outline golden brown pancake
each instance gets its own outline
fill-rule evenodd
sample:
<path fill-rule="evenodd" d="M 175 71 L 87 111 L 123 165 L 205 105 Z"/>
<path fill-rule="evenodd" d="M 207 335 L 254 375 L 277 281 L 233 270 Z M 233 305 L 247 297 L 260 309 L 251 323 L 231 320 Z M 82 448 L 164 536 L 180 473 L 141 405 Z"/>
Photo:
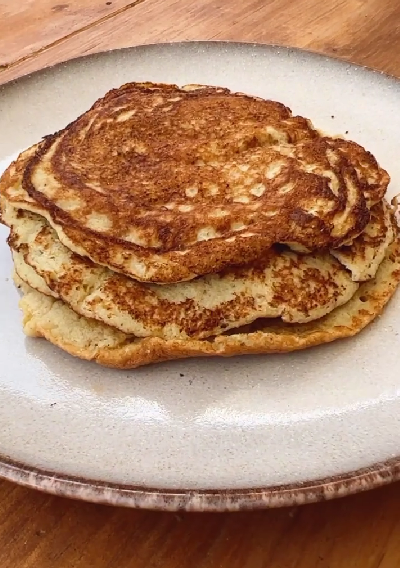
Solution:
<path fill-rule="evenodd" d="M 96 264 L 73 253 L 60 242 L 56 234 L 43 217 L 23 210 L 17 210 L 5 202 L 2 219 L 12 228 L 8 242 L 12 250 L 16 270 L 30 286 L 43 292 L 46 287 L 81 315 L 99 320 L 122 331 L 139 337 L 156 336 L 167 338 L 202 338 L 220 334 L 227 330 L 242 326 L 260 318 L 278 318 L 291 323 L 305 323 L 320 318 L 349 300 L 358 288 L 349 271 L 327 252 L 300 254 L 281 247 L 273 247 L 249 266 L 230 268 L 221 273 L 200 277 L 192 281 L 168 285 L 141 283 Z M 385 201 L 372 207 L 372 217 L 364 232 L 342 253 L 351 259 L 352 270 L 362 274 L 369 270 L 370 278 L 374 276 L 394 236 L 392 210 Z M 38 278 L 45 280 L 38 288 Z"/>
<path fill-rule="evenodd" d="M 10 227 L 9 243 L 14 260 L 15 280 L 25 294 L 21 302 L 26 334 L 43 337 L 74 355 L 116 368 L 132 368 L 159 361 L 190 357 L 289 352 L 356 335 L 381 312 L 400 282 L 400 237 L 393 209 L 384 198 L 390 177 L 367 150 L 353 142 L 321 134 L 307 119 L 294 115 L 284 105 L 216 87 L 131 83 L 111 91 L 71 124 L 23 152 L 0 179 L 1 221 Z"/>
<path fill-rule="evenodd" d="M 204 356 L 220 356 L 227 357 L 236 355 L 290 352 L 349 337 L 358 333 L 378 316 L 392 296 L 400 281 L 400 244 L 398 236 L 395 242 L 391 245 L 374 279 L 361 285 L 350 301 L 319 320 L 307 324 L 295 325 L 273 320 L 259 320 L 232 334 L 223 334 L 208 340 L 167 340 L 156 337 L 137 339 L 96 321 L 79 316 L 63 302 L 35 291 L 16 277 L 17 284 L 22 287 L 25 295 L 20 302 L 24 317 L 24 329 L 26 334 L 35 337 L 43 337 L 72 355 L 107 366 L 126 369 L 168 360 Z"/>
<path fill-rule="evenodd" d="M 284 105 L 212 87 L 185 87 L 132 83 L 111 91 L 88 111 L 63 130 L 49 137 L 10 167 L 1 184 L 0 191 L 10 201 L 45 216 L 56 231 L 62 243 L 73 251 L 98 263 L 142 281 L 165 283 L 192 279 L 199 275 L 220 271 L 230 266 L 253 261 L 277 242 L 305 251 L 350 244 L 367 225 L 371 207 L 382 199 L 390 177 L 376 162 L 373 156 L 355 143 L 321 135 L 306 119 L 294 115 Z"/>
<path fill-rule="evenodd" d="M 348 301 L 359 287 L 350 274 L 330 253 L 301 254 L 288 250 L 272 249 L 250 266 L 228 269 L 222 273 L 204 276 L 189 282 L 166 285 L 140 283 L 80 257 L 62 245 L 55 233 L 43 218 L 35 214 L 16 210 L 9 240 L 16 270 L 31 287 L 60 298 L 79 314 L 99 320 L 120 330 L 140 337 L 153 336 L 168 338 L 205 338 L 250 323 L 256 319 L 281 317 L 284 322 L 305 323 L 319 318 Z"/>

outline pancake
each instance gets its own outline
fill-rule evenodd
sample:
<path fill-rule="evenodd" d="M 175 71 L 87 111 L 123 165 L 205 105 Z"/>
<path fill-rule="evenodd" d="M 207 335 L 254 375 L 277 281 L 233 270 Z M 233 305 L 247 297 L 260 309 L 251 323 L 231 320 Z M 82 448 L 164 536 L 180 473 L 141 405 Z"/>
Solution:
<path fill-rule="evenodd" d="M 4 209 L 3 218 L 11 228 L 9 241 L 17 271 L 26 282 L 39 291 L 52 294 L 64 301 L 79 314 L 102 321 L 122 331 L 139 337 L 156 336 L 167 338 L 205 338 L 250 323 L 259 318 L 280 318 L 289 323 L 305 323 L 322 317 L 351 298 L 358 286 L 348 271 L 330 253 L 300 254 L 287 250 L 271 249 L 255 263 L 248 267 L 228 269 L 222 273 L 205 276 L 189 282 L 162 286 L 140 283 L 95 264 L 73 253 L 62 244 L 44 218 L 26 211 L 16 210 L 8 205 Z M 353 253 L 351 263 L 358 272 L 362 272 L 365 265 L 370 272 L 370 277 L 374 276 L 394 235 L 391 210 L 387 203 L 381 203 L 372 207 L 373 217 L 366 230 L 354 241 L 353 246 L 360 256 Z M 45 281 L 39 287 L 38 276 Z M 375 238 L 370 241 L 371 233 Z"/>
<path fill-rule="evenodd" d="M 370 207 L 382 200 L 390 178 L 370 153 L 355 143 L 322 135 L 304 118 L 295 116 L 282 104 L 251 97 L 220 88 L 193 86 L 182 88 L 176 86 L 131 83 L 111 91 L 88 111 L 60 132 L 50 136 L 12 165 L 1 181 L 0 192 L 13 204 L 43 215 L 56 231 L 61 242 L 75 253 L 143 282 L 170 283 L 186 280 L 256 260 L 277 242 L 304 252 L 349 245 L 364 229 L 370 218 Z"/>
<path fill-rule="evenodd" d="M 156 337 L 140 339 L 127 335 L 104 324 L 78 315 L 63 302 L 35 291 L 16 277 L 16 282 L 21 286 L 25 294 L 20 303 L 23 314 L 23 324 L 26 335 L 37 337 L 43 337 L 72 355 L 107 366 L 127 369 L 167 360 L 201 356 L 232 356 L 236 355 L 287 352 L 298 350 L 352 336 L 358 333 L 379 315 L 395 291 L 400 281 L 400 244 L 398 236 L 390 247 L 374 279 L 361 285 L 349 302 L 321 319 L 307 324 L 297 325 L 287 324 L 274 320 L 259 320 L 231 335 L 226 334 L 207 340 L 167 340 Z"/>
<path fill-rule="evenodd" d="M 264 256 L 248 267 L 228 269 L 222 273 L 205 276 L 192 281 L 162 286 L 140 283 L 95 264 L 73 253 L 61 244 L 56 235 L 43 218 L 35 214 L 15 211 L 9 240 L 16 270 L 32 287 L 43 291 L 43 285 L 38 288 L 37 280 L 32 273 L 26 275 L 27 265 L 44 280 L 45 286 L 81 315 L 99 320 L 120 330 L 140 337 L 157 336 L 168 338 L 201 338 L 219 334 L 227 330 L 247 324 L 259 318 L 280 317 L 285 321 L 293 323 L 304 323 L 321 317 L 349 300 L 359 286 L 352 281 L 350 273 L 328 253 L 302 255 L 288 250 L 270 249 Z M 5 217 L 9 223 L 12 217 L 9 212 Z"/>

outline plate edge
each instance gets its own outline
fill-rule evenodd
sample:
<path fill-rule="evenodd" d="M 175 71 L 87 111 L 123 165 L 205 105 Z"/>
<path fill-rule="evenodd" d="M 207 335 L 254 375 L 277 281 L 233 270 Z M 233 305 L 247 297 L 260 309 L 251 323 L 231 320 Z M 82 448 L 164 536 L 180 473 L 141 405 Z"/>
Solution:
<path fill-rule="evenodd" d="M 16 78 L 10 80 L 0 84 L 0 91 L 4 88 L 29 79 L 42 73 L 54 71 L 59 67 L 72 63 L 104 56 L 117 52 L 121 53 L 125 53 L 132 50 L 149 48 L 154 49 L 164 47 L 193 46 L 203 47 L 213 45 L 224 46 L 231 46 L 251 48 L 267 48 L 275 50 L 284 50 L 287 52 L 296 52 L 300 53 L 323 60 L 330 60 L 340 64 L 375 74 L 396 82 L 400 81 L 400 77 L 381 70 L 378 68 L 358 63 L 352 60 L 343 58 L 314 49 L 297 47 L 282 43 L 253 42 L 249 41 L 217 40 L 178 40 L 162 42 L 151 42 L 112 49 L 104 49 L 90 54 L 74 56 L 56 63 L 47 65 L 34 71 L 24 73 Z M 31 54 L 30 59 L 34 58 L 36 54 Z"/>
<path fill-rule="evenodd" d="M 0 478 L 28 488 L 35 489 L 48 494 L 100 504 L 140 509 L 148 509 L 173 512 L 180 511 L 203 512 L 227 512 L 295 506 L 330 500 L 377 488 L 400 480 L 400 458 L 396 458 L 348 473 L 308 482 L 262 488 L 201 490 L 191 489 L 172 489 L 154 488 L 110 483 L 66 475 L 25 465 L 0 455 Z"/>

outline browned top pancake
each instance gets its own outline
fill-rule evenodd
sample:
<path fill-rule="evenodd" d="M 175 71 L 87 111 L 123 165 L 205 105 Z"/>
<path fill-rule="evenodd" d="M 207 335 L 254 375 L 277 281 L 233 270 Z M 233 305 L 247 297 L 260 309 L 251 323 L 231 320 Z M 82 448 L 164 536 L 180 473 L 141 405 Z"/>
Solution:
<path fill-rule="evenodd" d="M 305 118 L 292 116 L 290 110 L 281 104 L 232 93 L 225 89 L 206 87 L 185 87 L 145 84 L 128 84 L 109 93 L 87 112 L 61 132 L 47 138 L 28 162 L 23 178 L 23 189 L 31 197 L 31 209 L 44 215 L 56 230 L 61 241 L 74 251 L 99 263 L 143 281 L 172 282 L 191 279 L 198 275 L 219 271 L 230 265 L 252 261 L 276 242 L 307 250 L 341 246 L 351 242 L 365 227 L 369 219 L 369 208 L 383 197 L 389 180 L 387 173 L 378 166 L 373 156 L 354 143 L 321 136 Z M 3 192 L 12 203 L 12 196 L 3 185 Z"/>

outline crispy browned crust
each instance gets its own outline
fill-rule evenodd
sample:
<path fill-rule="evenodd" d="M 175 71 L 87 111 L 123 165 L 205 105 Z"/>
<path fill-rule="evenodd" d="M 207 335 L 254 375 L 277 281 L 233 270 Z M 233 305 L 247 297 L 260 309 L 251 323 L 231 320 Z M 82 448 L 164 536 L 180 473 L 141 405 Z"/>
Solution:
<path fill-rule="evenodd" d="M 67 329 L 63 331 L 60 321 L 67 325 L 79 326 L 84 319 L 76 314 L 62 302 L 46 297 L 31 289 L 25 288 L 26 296 L 21 302 L 25 321 L 30 321 L 30 334 L 43 337 L 72 355 L 107 366 L 124 369 L 133 368 L 152 363 L 175 359 L 204 356 L 219 356 L 228 357 L 238 355 L 276 353 L 295 351 L 355 335 L 376 318 L 381 312 L 395 291 L 400 281 L 400 242 L 398 237 L 390 248 L 374 280 L 364 283 L 349 302 L 320 320 L 307 324 L 297 325 L 285 324 L 277 321 L 259 320 L 232 335 L 222 335 L 209 340 L 165 340 L 158 338 L 137 339 L 121 335 L 113 348 L 106 348 L 87 343 L 83 346 L 78 341 L 72 341 L 67 338 Z M 47 303 L 40 314 L 36 308 L 36 303 L 28 301 L 32 294 L 44 298 Z M 52 312 L 52 305 L 57 305 L 58 309 L 57 318 Z M 108 327 L 94 321 L 97 330 L 97 326 Z"/>
<path fill-rule="evenodd" d="M 66 246 L 98 263 L 143 281 L 176 282 L 254 260 L 274 243 L 295 243 L 311 250 L 337 246 L 349 242 L 363 230 L 369 219 L 369 208 L 383 197 L 390 177 L 376 162 L 373 156 L 355 143 L 321 136 L 304 117 L 292 116 L 290 109 L 279 103 L 257 99 L 221 88 L 201 87 L 190 91 L 175 86 L 132 83 L 110 92 L 68 127 L 45 140 L 23 166 L 23 186 L 29 198 L 23 206 L 46 216 Z M 107 222 L 102 229 L 93 229 L 87 219 L 94 214 Z M 1 184 L 1 193 L 12 201 L 7 173 Z M 70 210 L 63 205 L 67 201 L 78 201 L 78 208 Z M 136 112 L 123 121 L 124 112 Z M 60 185 L 55 191 L 54 180 Z"/>

